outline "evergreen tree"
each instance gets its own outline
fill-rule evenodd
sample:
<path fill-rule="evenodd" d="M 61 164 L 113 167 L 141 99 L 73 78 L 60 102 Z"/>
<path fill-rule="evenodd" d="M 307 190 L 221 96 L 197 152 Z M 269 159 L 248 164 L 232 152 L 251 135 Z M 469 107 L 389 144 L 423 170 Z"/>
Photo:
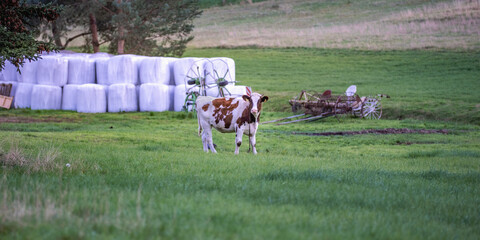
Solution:
<path fill-rule="evenodd" d="M 59 8 L 52 5 L 39 3 L 35 4 L 29 4 L 15 0 L 2 0 L 0 3 L 0 69 L 3 69 L 7 60 L 14 64 L 19 69 L 27 59 L 29 61 L 34 61 L 40 58 L 38 54 L 44 51 L 50 51 L 55 50 L 55 46 L 51 43 L 37 40 L 35 36 L 38 25 L 41 20 L 52 21 L 58 17 Z"/>
<path fill-rule="evenodd" d="M 98 46 L 105 43 L 109 43 L 109 52 L 121 54 L 125 53 L 160 56 L 181 56 L 186 48 L 186 44 L 194 38 L 190 34 L 193 29 L 193 19 L 201 14 L 198 5 L 198 0 L 93 0 L 87 1 L 57 0 L 56 2 L 65 6 L 65 13 L 51 27 L 55 41 L 60 48 L 64 48 L 74 37 L 87 36 L 87 40 L 83 48 L 90 51 L 93 46 L 94 53 L 98 51 Z M 73 28 L 78 26 L 85 31 L 68 39 L 64 37 Z M 66 39 L 65 43 L 61 42 L 60 38 Z"/>

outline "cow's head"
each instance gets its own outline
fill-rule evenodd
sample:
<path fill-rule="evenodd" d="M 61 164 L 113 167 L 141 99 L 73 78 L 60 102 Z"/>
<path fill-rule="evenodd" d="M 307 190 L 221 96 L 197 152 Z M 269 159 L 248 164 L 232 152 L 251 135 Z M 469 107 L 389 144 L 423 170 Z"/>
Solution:
<path fill-rule="evenodd" d="M 243 95 L 242 98 L 246 101 L 250 103 L 250 113 L 254 120 L 252 121 L 257 121 L 259 116 L 262 108 L 262 103 L 268 100 L 268 96 L 264 96 L 258 93 L 254 93 L 250 96 L 246 95 Z"/>

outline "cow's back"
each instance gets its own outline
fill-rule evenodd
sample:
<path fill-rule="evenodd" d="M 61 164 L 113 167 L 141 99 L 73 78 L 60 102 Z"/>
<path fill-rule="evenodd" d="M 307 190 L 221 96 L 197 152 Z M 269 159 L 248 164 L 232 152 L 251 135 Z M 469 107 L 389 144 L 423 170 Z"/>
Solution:
<path fill-rule="evenodd" d="M 241 115 L 247 104 L 242 98 L 217 98 L 201 96 L 197 100 L 197 116 L 204 121 L 206 121 L 216 129 L 221 132 L 234 132 L 236 122 Z"/>

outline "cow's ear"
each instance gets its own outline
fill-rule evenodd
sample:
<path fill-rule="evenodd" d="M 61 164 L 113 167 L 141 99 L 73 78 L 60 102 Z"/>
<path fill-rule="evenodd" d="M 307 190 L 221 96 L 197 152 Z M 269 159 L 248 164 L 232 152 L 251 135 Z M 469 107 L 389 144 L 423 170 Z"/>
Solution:
<path fill-rule="evenodd" d="M 261 102 L 265 102 L 270 98 L 267 96 L 262 96 L 261 101 Z"/>
<path fill-rule="evenodd" d="M 249 101 L 250 103 L 251 99 L 250 96 L 246 95 L 244 95 L 241 97 L 245 100 L 243 101 Z"/>

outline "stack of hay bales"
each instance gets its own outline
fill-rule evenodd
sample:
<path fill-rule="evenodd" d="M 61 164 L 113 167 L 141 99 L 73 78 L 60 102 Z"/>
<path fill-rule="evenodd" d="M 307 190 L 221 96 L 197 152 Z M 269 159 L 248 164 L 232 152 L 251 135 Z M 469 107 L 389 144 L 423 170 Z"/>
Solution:
<path fill-rule="evenodd" d="M 60 110 L 62 101 L 62 87 L 67 84 L 68 70 L 68 59 L 63 57 L 60 55 L 53 55 L 49 56 L 45 56 L 37 62 L 35 74 L 36 78 L 36 84 L 33 86 L 31 96 L 31 109 L 36 110 Z"/>
<path fill-rule="evenodd" d="M 173 58 L 151 57 L 143 59 L 140 65 L 139 72 L 140 83 L 141 83 L 139 90 L 139 105 L 140 111 L 166 111 L 171 110 L 172 102 L 171 89 L 170 84 L 172 80 L 171 64 L 178 59 Z"/>
<path fill-rule="evenodd" d="M 4 71 L 0 71 L 0 81 L 14 84 L 13 94 L 16 108 L 49 109 L 56 110 L 60 109 L 88 113 L 117 112 L 146 111 L 182 111 L 187 91 L 199 91 L 198 87 L 186 84 L 188 80 L 197 77 L 205 78 L 208 84 L 215 85 L 216 77 L 222 77 L 231 82 L 235 82 L 235 65 L 233 60 L 229 58 L 181 58 L 151 57 L 132 55 L 125 55 L 113 56 L 104 53 L 90 54 L 74 54 L 63 53 L 42 55 L 42 59 L 35 62 L 27 62 L 21 69 L 21 74 L 17 72 L 15 67 L 7 61 Z M 240 93 L 244 87 L 229 84 L 227 88 L 230 92 Z M 207 90 L 207 94 L 211 96 L 218 96 L 218 88 L 214 87 Z"/>

